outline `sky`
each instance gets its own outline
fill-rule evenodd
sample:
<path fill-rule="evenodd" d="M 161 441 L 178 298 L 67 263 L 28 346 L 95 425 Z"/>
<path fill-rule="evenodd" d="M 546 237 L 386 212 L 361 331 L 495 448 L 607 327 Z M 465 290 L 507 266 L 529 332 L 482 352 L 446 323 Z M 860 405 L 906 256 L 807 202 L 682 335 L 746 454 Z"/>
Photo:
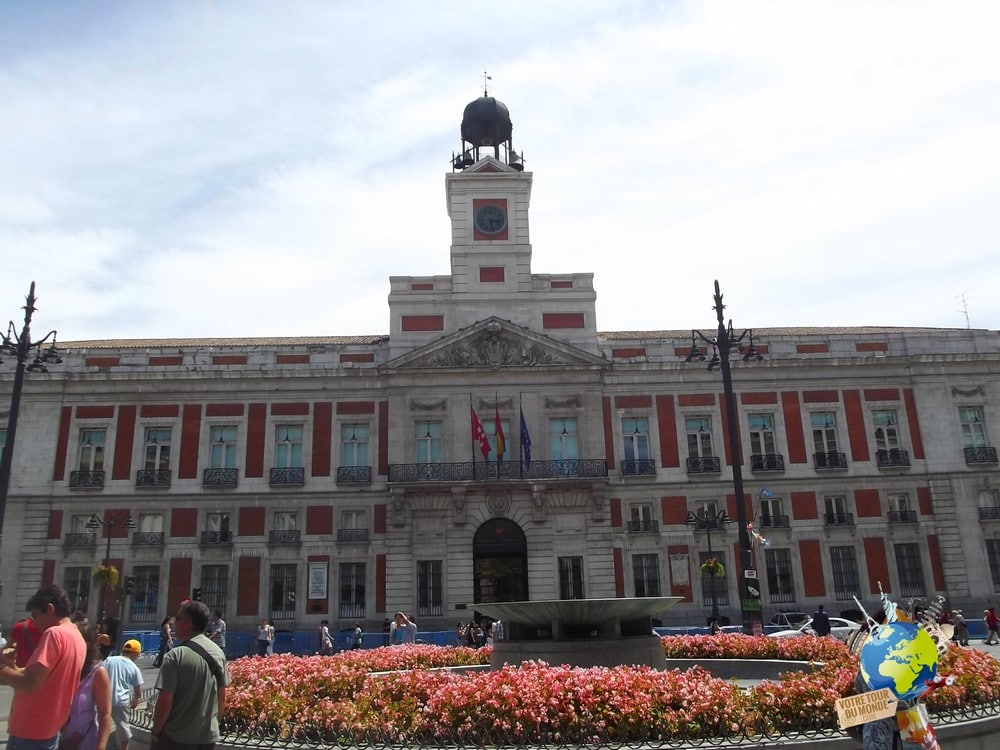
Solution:
<path fill-rule="evenodd" d="M 61 339 L 387 334 L 389 276 L 448 274 L 450 233 L 444 190 L 464 106 L 488 89 L 511 111 L 514 143 L 533 175 L 530 227 L 533 273 L 594 272 L 599 331 L 711 328 L 713 280 L 719 280 L 736 327 L 845 326 L 865 325 L 1000 328 L 1000 43 L 1000 4 L 991 1 L 589 2 L 585 0 L 488 3 L 277 0 L 159 2 L 0 0 L 0 319 L 20 321 L 28 285 L 37 281 L 36 334 L 57 327 Z"/>

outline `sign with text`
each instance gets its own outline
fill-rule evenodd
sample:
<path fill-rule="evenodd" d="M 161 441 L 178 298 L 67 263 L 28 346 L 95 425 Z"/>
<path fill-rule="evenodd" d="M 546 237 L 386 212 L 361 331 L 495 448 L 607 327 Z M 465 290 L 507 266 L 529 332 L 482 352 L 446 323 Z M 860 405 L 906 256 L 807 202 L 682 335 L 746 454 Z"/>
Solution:
<path fill-rule="evenodd" d="M 841 729 L 890 717 L 895 714 L 898 704 L 898 700 L 889 688 L 884 688 L 877 691 L 869 692 L 838 699 L 835 703 L 839 724 Z"/>

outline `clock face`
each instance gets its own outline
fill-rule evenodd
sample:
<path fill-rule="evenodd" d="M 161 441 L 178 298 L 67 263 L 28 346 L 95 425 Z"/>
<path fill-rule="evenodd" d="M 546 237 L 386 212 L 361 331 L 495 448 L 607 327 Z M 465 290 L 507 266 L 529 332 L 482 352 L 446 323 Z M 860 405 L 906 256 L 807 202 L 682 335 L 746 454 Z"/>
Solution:
<path fill-rule="evenodd" d="M 489 235 L 497 234 L 503 231 L 507 224 L 507 219 L 506 210 L 495 204 L 485 204 L 478 208 L 475 214 L 475 226 L 481 233 Z"/>

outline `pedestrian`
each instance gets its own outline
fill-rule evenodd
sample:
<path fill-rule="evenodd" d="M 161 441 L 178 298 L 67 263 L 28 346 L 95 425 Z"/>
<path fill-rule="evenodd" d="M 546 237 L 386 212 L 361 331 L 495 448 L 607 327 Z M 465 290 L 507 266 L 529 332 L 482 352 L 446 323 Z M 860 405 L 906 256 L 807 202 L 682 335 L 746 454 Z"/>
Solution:
<path fill-rule="evenodd" d="M 136 640 L 130 639 L 123 645 L 122 654 L 109 657 L 104 663 L 111 685 L 111 711 L 115 726 L 115 737 L 119 750 L 127 750 L 132 736 L 132 728 L 130 722 L 130 712 L 138 706 L 143 682 L 142 674 L 136 662 L 141 653 L 141 644 Z"/>
<path fill-rule="evenodd" d="M 961 646 L 969 646 L 969 632 L 967 623 L 962 611 L 959 609 L 952 612 L 952 618 L 954 626 L 954 640 Z"/>
<path fill-rule="evenodd" d="M 101 660 L 97 642 L 98 628 L 84 618 L 76 624 L 88 648 L 68 719 L 61 729 L 58 750 L 105 750 L 112 730 L 111 699 L 111 686 L 108 674 Z"/>
<path fill-rule="evenodd" d="M 209 621 L 209 610 L 202 602 L 184 601 L 176 616 L 177 644 L 165 657 L 156 685 L 158 693 L 154 710 L 151 734 L 151 750 L 190 750 L 195 746 L 208 750 L 220 740 L 218 717 L 224 715 L 226 687 L 230 681 L 224 652 L 204 634 Z"/>
<path fill-rule="evenodd" d="M 264 657 L 271 653 L 272 644 L 274 636 L 274 629 L 266 618 L 261 620 L 257 630 L 257 639 L 258 655 Z"/>
<path fill-rule="evenodd" d="M 363 644 L 363 638 L 364 632 L 360 624 L 361 623 L 356 623 L 354 629 L 352 637 L 352 649 L 360 649 Z"/>
<path fill-rule="evenodd" d="M 394 646 L 398 645 L 415 643 L 417 634 L 417 626 L 404 612 L 400 611 L 395 613 L 394 620 L 391 624 L 390 631 L 389 644 Z"/>
<path fill-rule="evenodd" d="M 210 636 L 211 640 L 225 653 L 226 643 L 226 637 L 227 627 L 225 622 L 222 618 L 222 612 L 216 609 L 213 614 L 213 627 Z"/>
<path fill-rule="evenodd" d="M 16 666 L 14 652 L 0 654 L 0 683 L 14 688 L 7 725 L 8 737 L 7 750 L 56 750 L 60 730 L 68 718 L 86 657 L 86 644 L 77 626 L 71 622 L 69 601 L 62 589 L 52 583 L 41 588 L 28 600 L 26 609 L 42 634 L 24 669 Z"/>
<path fill-rule="evenodd" d="M 334 650 L 334 646 L 328 625 L 328 620 L 325 619 L 321 621 L 320 625 L 317 629 L 317 652 L 321 655 L 327 656 L 333 654 Z"/>
<path fill-rule="evenodd" d="M 101 624 L 101 634 L 107 636 L 99 640 L 99 648 L 103 659 L 105 659 L 114 652 L 117 642 L 120 630 L 120 623 L 118 619 L 110 615 L 106 616 Z"/>
<path fill-rule="evenodd" d="M 31 618 L 26 618 L 13 625 L 10 634 L 9 645 L 16 649 L 15 658 L 16 666 L 24 668 L 39 642 L 42 634 L 40 629 Z"/>
<path fill-rule="evenodd" d="M 987 634 L 984 640 L 984 645 L 995 645 L 1000 643 L 1000 632 L 998 632 L 998 626 L 1000 626 L 1000 620 L 992 607 L 989 607 L 983 613 L 987 630 Z"/>
<path fill-rule="evenodd" d="M 829 636 L 831 632 L 831 628 L 828 614 L 824 611 L 824 607 L 821 603 L 813 614 L 811 626 L 817 636 L 822 637 Z"/>
<path fill-rule="evenodd" d="M 153 665 L 156 669 L 161 667 L 163 658 L 167 651 L 169 651 L 173 643 L 172 623 L 173 617 L 167 616 L 161 623 L 159 634 L 159 648 L 157 657 Z"/>

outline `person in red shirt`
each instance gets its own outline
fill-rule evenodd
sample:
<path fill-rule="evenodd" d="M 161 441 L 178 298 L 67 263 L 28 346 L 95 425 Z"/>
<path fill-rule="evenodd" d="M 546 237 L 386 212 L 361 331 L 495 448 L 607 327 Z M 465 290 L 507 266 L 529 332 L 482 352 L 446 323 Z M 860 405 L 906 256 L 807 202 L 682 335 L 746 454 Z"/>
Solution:
<path fill-rule="evenodd" d="M 86 655 L 86 645 L 78 628 L 71 622 L 69 602 L 62 589 L 54 585 L 46 585 L 29 599 L 26 607 L 32 619 L 42 632 L 37 646 L 24 669 L 16 666 L 13 652 L 0 655 L 0 683 L 15 688 L 8 720 L 8 750 L 56 750 L 60 731 L 68 718 Z"/>
<path fill-rule="evenodd" d="M 16 648 L 15 657 L 16 666 L 24 668 L 41 639 L 42 632 L 36 624 L 28 617 L 14 625 L 10 634 L 10 643 Z"/>

